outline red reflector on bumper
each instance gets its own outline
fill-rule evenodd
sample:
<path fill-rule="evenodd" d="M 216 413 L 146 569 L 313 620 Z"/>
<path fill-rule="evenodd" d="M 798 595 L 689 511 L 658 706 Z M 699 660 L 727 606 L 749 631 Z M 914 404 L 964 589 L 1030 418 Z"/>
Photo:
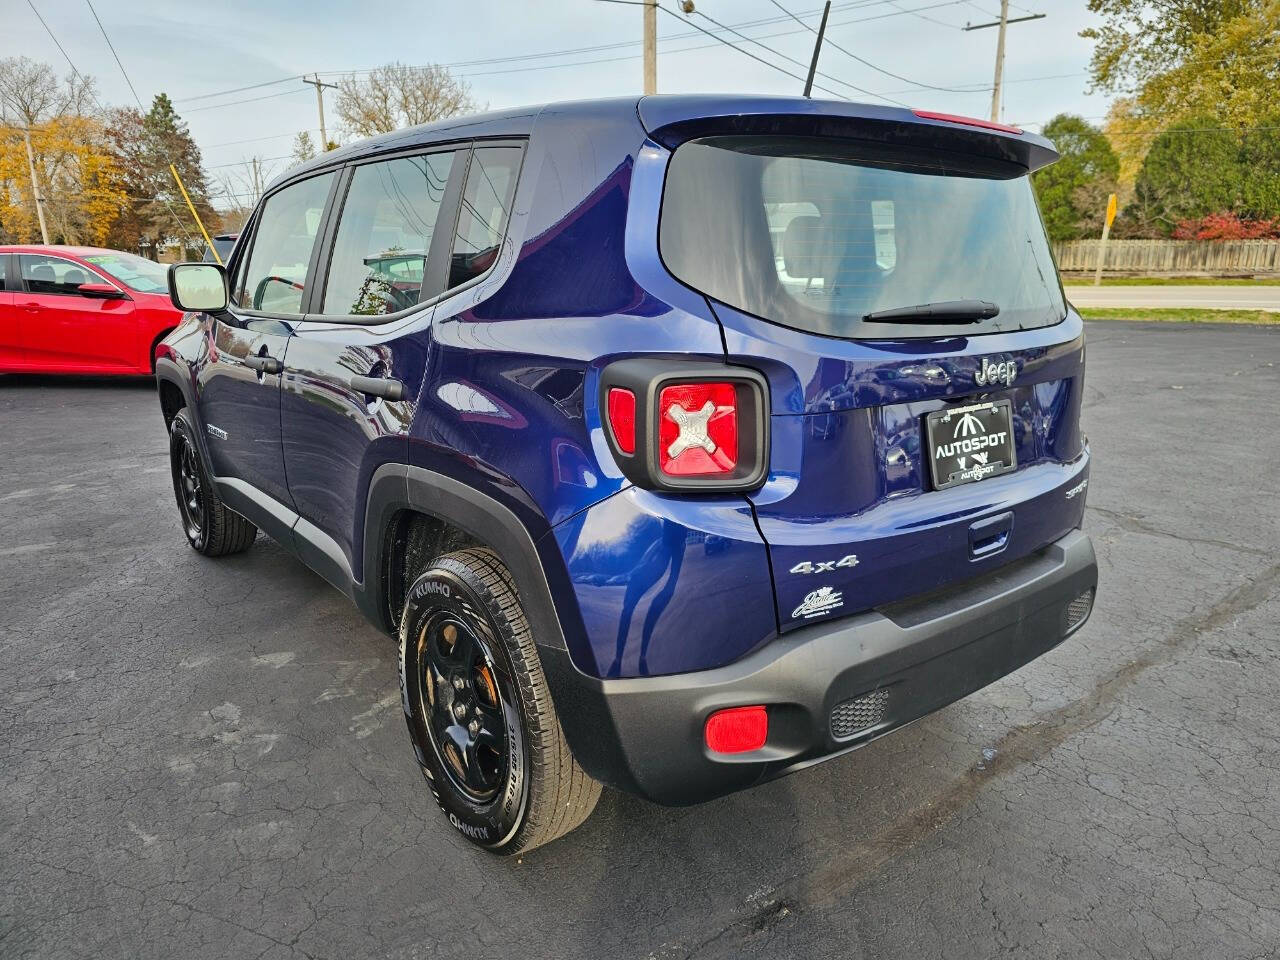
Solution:
<path fill-rule="evenodd" d="M 705 727 L 705 743 L 712 752 L 728 754 L 752 751 L 764 746 L 768 733 L 768 718 L 765 706 L 744 706 L 717 711 L 708 717 Z"/>

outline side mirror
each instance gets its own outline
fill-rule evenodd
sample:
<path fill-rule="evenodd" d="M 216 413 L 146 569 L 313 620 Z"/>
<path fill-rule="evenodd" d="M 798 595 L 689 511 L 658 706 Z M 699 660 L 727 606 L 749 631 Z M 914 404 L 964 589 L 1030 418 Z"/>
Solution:
<path fill-rule="evenodd" d="M 87 297 L 106 300 L 124 299 L 126 295 L 113 285 L 106 283 L 84 283 L 77 287 L 79 294 Z"/>
<path fill-rule="evenodd" d="M 177 309 L 187 312 L 201 312 L 216 313 L 226 310 L 228 303 L 227 283 L 224 267 L 213 263 L 181 263 L 170 266 L 168 272 L 168 286 L 171 301 Z"/>

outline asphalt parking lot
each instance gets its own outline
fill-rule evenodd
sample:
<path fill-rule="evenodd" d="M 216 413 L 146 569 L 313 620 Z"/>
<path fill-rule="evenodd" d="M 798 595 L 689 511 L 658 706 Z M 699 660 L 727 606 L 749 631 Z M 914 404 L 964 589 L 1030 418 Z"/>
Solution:
<path fill-rule="evenodd" d="M 476 852 L 439 817 L 413 762 L 398 703 L 393 643 L 367 626 L 343 597 L 262 537 L 247 555 L 209 562 L 188 549 L 177 526 L 159 409 L 150 384 L 23 378 L 0 379 L 0 955 L 6 958 L 711 957 L 1277 957 L 1280 945 L 1280 328 L 1101 323 L 1090 325 L 1085 425 L 1095 453 L 1087 519 L 1101 562 L 1100 602 L 1085 631 L 1013 676 L 856 754 L 709 805 L 672 811 L 606 791 L 594 817 L 573 835 L 516 861 Z"/>

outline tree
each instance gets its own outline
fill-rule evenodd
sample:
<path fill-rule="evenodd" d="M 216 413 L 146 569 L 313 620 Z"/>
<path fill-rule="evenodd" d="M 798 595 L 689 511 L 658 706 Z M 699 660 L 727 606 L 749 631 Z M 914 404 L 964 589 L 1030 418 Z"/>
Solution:
<path fill-rule="evenodd" d="M 1213 116 L 1199 116 L 1175 125 L 1155 138 L 1136 182 L 1134 203 L 1128 211 L 1139 223 L 1164 235 L 1169 235 L 1180 221 L 1197 219 L 1216 212 L 1239 212 L 1244 198 L 1246 177 L 1241 154 L 1241 142 L 1236 133 L 1222 127 Z"/>
<path fill-rule="evenodd" d="M 466 81 L 454 76 L 442 65 L 418 67 L 395 62 L 373 69 L 364 80 L 349 74 L 339 82 L 337 110 L 345 129 L 355 137 L 363 138 L 405 127 L 430 122 L 481 109 Z"/>
<path fill-rule="evenodd" d="M 103 244 L 126 202 L 121 175 L 100 121 L 87 111 L 94 98 L 92 80 L 75 74 L 61 81 L 50 66 L 21 57 L 0 60 L 0 113 L 7 125 L 0 129 L 0 236 L 7 240 L 32 241 L 40 238 L 36 201 L 32 191 L 30 166 L 34 166 L 51 242 Z M 29 136 L 33 163 L 28 163 L 26 145 Z"/>
<path fill-rule="evenodd" d="M 111 235 L 114 245 L 127 249 L 155 248 L 181 237 L 189 251 L 198 251 L 201 246 L 199 234 L 169 168 L 171 163 L 177 168 L 187 192 L 206 226 L 216 222 L 216 214 L 209 200 L 209 189 L 199 149 L 167 96 L 162 93 L 156 96 L 146 115 L 132 108 L 115 109 L 109 116 L 107 134 L 124 174 L 130 206 Z"/>
<path fill-rule="evenodd" d="M 23 57 L 0 59 L 0 121 L 7 125 L 12 122 L 19 127 L 30 127 L 67 114 L 79 116 L 85 114 L 93 99 L 93 81 L 74 73 L 60 83 L 54 69 L 47 64 Z"/>
<path fill-rule="evenodd" d="M 208 187 L 199 149 L 165 93 L 157 94 L 144 122 L 152 189 L 142 207 L 143 213 L 150 220 L 156 237 L 162 240 L 180 236 L 189 237 L 196 232 L 184 199 L 169 169 L 170 163 L 175 166 L 192 203 L 203 220 L 210 221 L 215 215 L 208 198 Z"/>
<path fill-rule="evenodd" d="M 290 166 L 297 166 L 310 161 L 317 155 L 316 150 L 309 131 L 298 132 L 294 140 L 290 162 Z"/>
<path fill-rule="evenodd" d="M 1084 30 L 1080 35 L 1097 41 L 1089 69 L 1094 89 L 1133 95 L 1138 106 L 1147 113 L 1175 119 L 1196 113 L 1211 112 L 1229 126 L 1255 122 L 1260 112 L 1268 112 L 1273 88 L 1280 75 L 1280 0 L 1089 0 L 1088 10 L 1103 17 L 1102 25 Z"/>
<path fill-rule="evenodd" d="M 1101 231 L 1108 195 L 1116 189 L 1119 162 L 1105 135 L 1081 117 L 1060 113 L 1044 126 L 1043 135 L 1054 142 L 1061 155 L 1059 161 L 1034 173 L 1033 178 L 1049 237 L 1056 242 L 1097 235 Z"/>

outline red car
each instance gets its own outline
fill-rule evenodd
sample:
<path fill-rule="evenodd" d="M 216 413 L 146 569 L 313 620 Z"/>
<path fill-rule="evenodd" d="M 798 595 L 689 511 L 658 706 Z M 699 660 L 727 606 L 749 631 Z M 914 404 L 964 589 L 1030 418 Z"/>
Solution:
<path fill-rule="evenodd" d="M 93 247 L 0 245 L 0 372 L 148 375 L 154 372 L 154 345 L 179 323 L 182 315 L 168 299 L 167 267 L 130 253 Z"/>

